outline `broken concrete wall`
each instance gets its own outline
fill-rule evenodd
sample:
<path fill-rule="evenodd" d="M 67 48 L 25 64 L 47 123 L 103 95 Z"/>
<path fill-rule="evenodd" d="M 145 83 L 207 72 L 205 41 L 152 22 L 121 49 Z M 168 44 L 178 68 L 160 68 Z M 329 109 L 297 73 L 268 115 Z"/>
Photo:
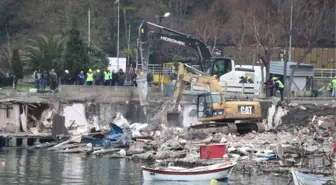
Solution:
<path fill-rule="evenodd" d="M 185 105 L 181 105 L 182 109 L 183 121 L 183 127 L 188 127 L 192 125 L 195 125 L 201 123 L 198 121 L 197 112 L 197 106 L 194 104 L 183 104 Z"/>
<path fill-rule="evenodd" d="M 11 133 L 20 131 L 20 105 L 18 104 L 2 104 L 0 108 L 0 131 L 5 132 L 11 132 Z"/>
<path fill-rule="evenodd" d="M 138 101 L 128 101 L 116 103 L 100 103 L 89 101 L 87 102 L 79 102 L 71 104 L 64 103 L 61 107 L 61 113 L 65 118 L 65 126 L 68 127 L 75 121 L 75 127 L 90 128 L 94 127 L 99 128 L 108 127 L 109 123 L 111 123 L 114 118 L 117 114 L 119 112 L 127 119 L 132 122 L 146 122 L 146 117 L 143 112 L 142 108 Z"/>
<path fill-rule="evenodd" d="M 114 118 L 117 114 L 119 112 L 128 120 L 132 122 L 145 122 L 147 121 L 142 108 L 139 101 L 123 101 L 125 102 L 111 103 L 97 103 L 98 108 L 99 112 L 99 122 L 102 123 L 110 123 Z"/>
<path fill-rule="evenodd" d="M 72 104 L 65 104 L 63 107 L 62 111 L 62 115 L 65 116 L 65 126 L 68 127 L 69 127 L 74 121 L 76 125 L 80 126 L 84 126 L 88 125 L 88 123 L 85 114 L 85 104 L 81 103 L 76 103 Z"/>

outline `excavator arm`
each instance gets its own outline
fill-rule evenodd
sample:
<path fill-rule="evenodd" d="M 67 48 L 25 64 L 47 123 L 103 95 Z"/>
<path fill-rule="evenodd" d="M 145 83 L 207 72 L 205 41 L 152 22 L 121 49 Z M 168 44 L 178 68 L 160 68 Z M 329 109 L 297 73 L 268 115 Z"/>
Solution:
<path fill-rule="evenodd" d="M 149 49 L 151 44 L 150 40 L 158 40 L 170 43 L 179 46 L 186 48 L 196 54 L 199 60 L 199 64 L 203 72 L 206 72 L 207 69 L 211 67 L 211 54 L 207 47 L 203 42 L 198 39 L 194 37 L 174 30 L 149 22 L 144 21 L 139 27 L 138 42 L 138 60 L 141 65 L 142 69 L 148 69 L 149 53 Z M 164 31 L 170 34 L 165 33 L 150 31 L 148 24 L 149 25 L 158 28 Z"/>
<path fill-rule="evenodd" d="M 175 86 L 174 93 L 173 101 L 175 105 L 174 110 L 177 111 L 178 106 L 181 100 L 182 95 L 185 88 L 185 84 L 188 83 L 207 89 L 208 92 L 213 92 L 222 93 L 222 89 L 221 86 L 215 76 L 209 76 L 201 73 L 192 67 L 182 63 L 179 63 L 178 70 L 178 78 Z"/>

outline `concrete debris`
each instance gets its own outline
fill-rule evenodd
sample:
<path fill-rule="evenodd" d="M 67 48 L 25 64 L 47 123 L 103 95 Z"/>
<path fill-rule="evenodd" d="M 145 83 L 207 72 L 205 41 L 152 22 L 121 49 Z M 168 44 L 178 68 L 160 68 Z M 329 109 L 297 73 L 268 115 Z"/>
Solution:
<path fill-rule="evenodd" d="M 144 136 L 141 132 L 149 125 L 147 124 L 138 123 L 134 123 L 130 125 L 130 128 L 132 133 L 132 137 L 139 137 Z"/>
<path fill-rule="evenodd" d="M 168 140 L 159 147 L 158 151 L 167 151 L 176 150 L 174 151 L 179 150 L 183 150 L 184 148 L 184 144 L 185 146 L 186 142 L 185 140 L 181 140 L 177 137 L 169 140 Z"/>
<path fill-rule="evenodd" d="M 112 122 L 122 129 L 126 135 L 131 136 L 128 148 L 121 148 L 116 146 L 106 149 L 99 147 L 91 147 L 78 144 L 78 149 L 72 147 L 72 142 L 68 141 L 63 143 L 64 147 L 60 147 L 60 145 L 55 145 L 53 150 L 64 150 L 67 145 L 71 146 L 71 150 L 66 152 L 77 152 L 81 150 L 86 154 L 95 155 L 110 155 L 122 157 L 130 157 L 133 159 L 169 161 L 193 164 L 210 164 L 215 161 L 211 159 L 205 160 L 200 159 L 200 145 L 219 143 L 225 144 L 227 148 L 226 152 L 221 160 L 232 160 L 240 162 L 237 169 L 245 170 L 250 169 L 253 171 L 262 170 L 260 167 L 266 164 L 265 170 L 271 168 L 280 170 L 284 167 L 290 167 L 294 165 L 306 168 L 314 168 L 315 164 L 311 158 L 324 160 L 323 164 L 328 164 L 326 157 L 331 153 L 333 148 L 333 136 L 336 135 L 336 117 L 334 113 L 335 108 L 329 105 L 325 106 L 290 104 L 286 106 L 282 104 L 272 106 L 272 117 L 267 119 L 268 131 L 261 133 L 253 132 L 242 135 L 237 134 L 207 133 L 200 130 L 190 131 L 186 128 L 172 127 L 168 127 L 164 118 L 171 105 L 165 101 L 160 101 L 160 103 L 153 105 L 152 101 L 148 106 L 147 115 L 151 116 L 147 123 L 129 123 L 120 112 Z M 74 129 L 79 130 L 75 126 L 69 129 Z"/>
<path fill-rule="evenodd" d="M 118 112 L 115 119 L 114 118 L 113 123 L 117 125 L 118 126 L 123 129 L 127 129 L 130 128 L 130 124 L 129 123 L 120 112 Z"/>

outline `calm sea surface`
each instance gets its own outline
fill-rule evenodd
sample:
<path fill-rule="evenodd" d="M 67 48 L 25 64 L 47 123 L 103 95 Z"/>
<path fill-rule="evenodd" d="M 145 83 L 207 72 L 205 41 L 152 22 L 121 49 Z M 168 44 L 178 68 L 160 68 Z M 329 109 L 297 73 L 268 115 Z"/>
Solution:
<path fill-rule="evenodd" d="M 133 162 L 123 159 L 93 158 L 75 154 L 60 154 L 43 151 L 18 150 L 11 149 L 9 150 L 0 150 L 0 185 L 72 185 L 209 185 L 211 182 L 143 182 L 141 178 L 140 167 L 147 164 L 139 162 Z M 217 185 L 287 185 L 290 179 L 271 176 L 261 176 L 261 175 L 249 177 L 235 173 L 232 174 L 228 183 L 220 183 Z"/>

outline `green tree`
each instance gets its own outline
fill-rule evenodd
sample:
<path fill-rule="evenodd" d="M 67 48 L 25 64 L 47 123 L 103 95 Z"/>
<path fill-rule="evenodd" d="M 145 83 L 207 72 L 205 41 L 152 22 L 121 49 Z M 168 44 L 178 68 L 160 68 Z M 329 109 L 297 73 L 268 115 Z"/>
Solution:
<path fill-rule="evenodd" d="M 102 68 L 106 68 L 108 66 L 109 62 L 107 56 L 105 52 L 99 48 L 95 46 L 89 46 L 88 48 L 88 52 L 89 62 L 88 67 L 92 68 L 93 69 Z"/>
<path fill-rule="evenodd" d="M 64 69 L 66 69 L 70 71 L 73 75 L 77 74 L 81 71 L 83 71 L 87 70 L 89 63 L 87 51 L 87 47 L 85 46 L 83 41 L 80 37 L 80 33 L 76 27 L 75 23 L 73 27 L 70 31 L 69 34 L 69 38 L 66 44 L 66 48 L 64 56 Z"/>
<path fill-rule="evenodd" d="M 42 36 L 36 40 L 29 40 L 24 48 L 24 55 L 23 53 L 25 71 L 31 72 L 36 69 L 46 70 L 55 69 L 56 72 L 60 72 L 63 67 L 63 59 L 62 57 L 64 52 L 65 46 L 65 39 L 58 35 L 53 36 Z"/>
<path fill-rule="evenodd" d="M 20 49 L 14 49 L 13 52 L 12 57 L 10 61 L 11 72 L 14 74 L 15 74 L 16 78 L 23 78 L 23 68 L 20 57 L 19 50 Z"/>

